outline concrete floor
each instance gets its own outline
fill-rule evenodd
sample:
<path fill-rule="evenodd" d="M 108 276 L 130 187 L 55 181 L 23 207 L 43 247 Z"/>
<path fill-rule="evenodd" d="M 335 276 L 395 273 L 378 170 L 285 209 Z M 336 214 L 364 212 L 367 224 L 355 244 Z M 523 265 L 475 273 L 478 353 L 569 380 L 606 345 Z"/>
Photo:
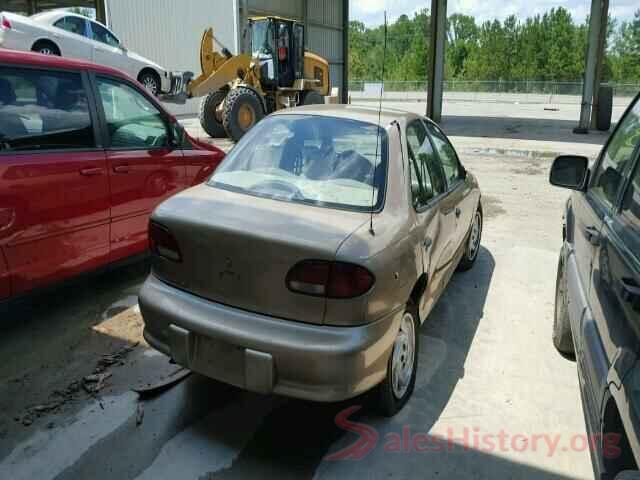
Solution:
<path fill-rule="evenodd" d="M 450 133 L 466 167 L 478 176 L 484 194 L 485 228 L 480 256 L 472 271 L 455 275 L 439 303 L 420 331 L 421 350 L 416 391 L 404 410 L 393 419 L 382 419 L 364 409 L 348 418 L 373 428 L 369 453 L 361 459 L 326 460 L 359 437 L 336 426 L 334 416 L 350 407 L 360 405 L 367 399 L 324 405 L 245 393 L 194 374 L 167 391 L 140 398 L 130 388 L 164 378 L 174 368 L 142 342 L 113 372 L 107 387 L 96 398 L 78 394 L 66 405 L 35 418 L 29 427 L 19 422 L 26 407 L 45 402 L 53 390 L 66 387 L 71 379 L 91 373 L 94 349 L 98 355 L 139 339 L 140 324 L 134 296 L 147 271 L 141 263 L 47 294 L 8 313 L 17 321 L 0 336 L 0 351 L 5 362 L 0 368 L 0 478 L 27 479 L 117 478 L 121 479 L 370 478 L 592 478 L 574 363 L 559 357 L 551 343 L 555 273 L 560 244 L 562 208 L 568 193 L 548 186 L 547 175 L 553 153 L 579 151 L 594 157 L 605 135 L 589 136 L 587 142 L 559 136 L 554 145 L 532 150 L 539 143 L 524 127 L 502 142 L 470 133 L 482 120 L 445 119 L 442 126 Z M 411 441 L 426 440 L 441 447 L 419 452 Z"/>

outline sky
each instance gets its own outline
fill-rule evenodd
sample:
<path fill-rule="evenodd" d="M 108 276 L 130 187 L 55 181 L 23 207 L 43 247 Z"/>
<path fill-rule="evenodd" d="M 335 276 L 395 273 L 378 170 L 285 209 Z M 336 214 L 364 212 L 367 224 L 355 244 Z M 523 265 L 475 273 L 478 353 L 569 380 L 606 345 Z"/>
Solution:
<path fill-rule="evenodd" d="M 591 1 L 587 0 L 448 0 L 448 14 L 461 13 L 475 17 L 477 23 L 496 18 L 502 20 L 509 15 L 514 14 L 521 18 L 544 12 L 554 7 L 562 6 L 570 12 L 575 22 L 583 23 L 589 13 Z M 383 24 L 383 13 L 386 8 L 389 21 L 393 21 L 403 14 L 411 15 L 422 8 L 430 8 L 431 0 L 350 0 L 350 19 L 359 20 L 370 26 Z M 621 20 L 628 20 L 632 18 L 634 11 L 640 8 L 640 2 L 636 0 L 610 0 L 610 12 L 614 18 Z"/>

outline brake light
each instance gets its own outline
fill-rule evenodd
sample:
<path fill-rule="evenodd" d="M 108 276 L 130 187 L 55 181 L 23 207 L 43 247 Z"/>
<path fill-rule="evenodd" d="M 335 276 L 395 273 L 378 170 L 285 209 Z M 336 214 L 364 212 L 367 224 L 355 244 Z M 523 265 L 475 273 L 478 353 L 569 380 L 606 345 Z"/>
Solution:
<path fill-rule="evenodd" d="M 1 16 L 1 20 L 0 24 L 4 30 L 5 29 L 8 30 L 12 28 L 12 26 L 9 20 L 5 15 Z"/>
<path fill-rule="evenodd" d="M 149 241 L 151 251 L 157 255 L 175 262 L 181 262 L 182 260 L 181 252 L 178 244 L 175 238 L 167 228 L 154 222 L 149 222 Z"/>
<path fill-rule="evenodd" d="M 372 273 L 362 266 L 343 262 L 333 262 L 318 260 L 305 260 L 295 265 L 287 274 L 286 283 L 288 288 L 295 293 L 339 299 L 353 298 L 367 293 L 374 285 L 375 279 Z"/>

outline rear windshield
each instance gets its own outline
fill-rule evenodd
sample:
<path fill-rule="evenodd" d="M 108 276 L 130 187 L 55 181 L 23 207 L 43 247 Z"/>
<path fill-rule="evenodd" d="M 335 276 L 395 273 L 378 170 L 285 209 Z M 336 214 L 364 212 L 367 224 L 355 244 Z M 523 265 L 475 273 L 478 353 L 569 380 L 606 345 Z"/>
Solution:
<path fill-rule="evenodd" d="M 363 211 L 379 210 L 383 202 L 387 167 L 387 135 L 384 129 L 373 124 L 347 119 L 307 115 L 290 114 L 268 117 L 248 132 L 226 158 L 209 181 L 211 186 L 284 201 L 304 203 L 326 207 Z"/>

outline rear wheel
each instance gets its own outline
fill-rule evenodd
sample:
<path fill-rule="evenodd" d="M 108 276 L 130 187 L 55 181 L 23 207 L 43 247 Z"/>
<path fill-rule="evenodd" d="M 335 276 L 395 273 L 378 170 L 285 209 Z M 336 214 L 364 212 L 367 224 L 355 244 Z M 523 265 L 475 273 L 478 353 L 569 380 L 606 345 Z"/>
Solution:
<path fill-rule="evenodd" d="M 388 363 L 386 377 L 377 388 L 379 410 L 384 415 L 390 417 L 402 409 L 412 394 L 414 389 L 418 364 L 419 344 L 419 322 L 417 309 L 411 301 L 407 306 L 402 318 L 401 322 Z"/>
<path fill-rule="evenodd" d="M 254 91 L 248 88 L 242 87 L 238 87 L 230 92 L 225 101 L 223 117 L 223 124 L 226 132 L 231 139 L 237 142 L 248 131 L 264 117 L 264 110 L 260 99 Z"/>
<path fill-rule="evenodd" d="M 222 113 L 219 109 L 220 104 L 224 101 L 227 95 L 227 90 L 218 90 L 210 93 L 202 99 L 200 106 L 199 117 L 200 123 L 204 131 L 213 138 L 221 138 L 226 137 L 226 132 L 222 120 Z"/>
<path fill-rule="evenodd" d="M 575 353 L 571 329 L 568 306 L 567 283 L 565 269 L 561 259 L 558 266 L 556 286 L 555 305 L 554 321 L 552 337 L 554 346 L 562 356 L 574 359 Z"/>
<path fill-rule="evenodd" d="M 159 75 L 154 72 L 148 71 L 144 71 L 139 75 L 138 80 L 145 88 L 148 92 L 155 96 L 159 95 L 161 88 L 161 84 Z"/>
<path fill-rule="evenodd" d="M 53 42 L 47 41 L 39 41 L 32 47 L 32 51 L 42 54 L 47 55 L 60 56 L 61 54 L 59 49 Z"/>
<path fill-rule="evenodd" d="M 465 251 L 458 266 L 458 271 L 466 271 L 471 269 L 477 258 L 480 248 L 483 225 L 483 215 L 481 207 L 478 207 L 473 219 L 473 222 L 467 240 L 465 247 Z"/>
<path fill-rule="evenodd" d="M 316 91 L 311 90 L 313 91 L 309 91 L 305 92 L 302 102 L 302 105 L 308 105 L 325 104 L 324 99 L 322 95 L 321 95 Z"/>

